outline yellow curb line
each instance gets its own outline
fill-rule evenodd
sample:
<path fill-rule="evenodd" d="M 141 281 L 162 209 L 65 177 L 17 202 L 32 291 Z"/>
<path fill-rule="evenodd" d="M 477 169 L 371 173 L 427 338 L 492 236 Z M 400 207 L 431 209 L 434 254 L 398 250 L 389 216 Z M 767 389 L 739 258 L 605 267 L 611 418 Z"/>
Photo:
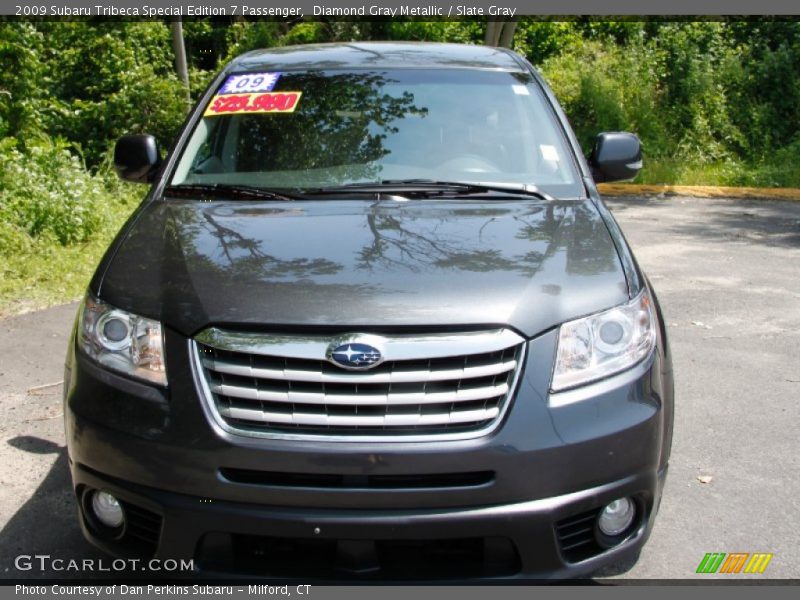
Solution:
<path fill-rule="evenodd" d="M 698 186 L 670 185 L 611 184 L 599 184 L 598 189 L 602 196 L 633 196 L 672 195 L 711 198 L 717 198 L 787 200 L 800 201 L 800 188 L 766 188 L 744 187 Z"/>

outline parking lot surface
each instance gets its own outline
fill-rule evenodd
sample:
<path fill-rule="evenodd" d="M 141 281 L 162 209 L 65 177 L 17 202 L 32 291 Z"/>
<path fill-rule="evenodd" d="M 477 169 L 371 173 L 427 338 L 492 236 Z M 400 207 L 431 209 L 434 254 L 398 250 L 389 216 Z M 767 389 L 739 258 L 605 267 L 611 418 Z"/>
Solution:
<path fill-rule="evenodd" d="M 682 579 L 719 577 L 694 573 L 707 552 L 768 552 L 774 556 L 763 574 L 730 577 L 800 578 L 800 437 L 798 433 L 800 398 L 800 202 L 677 198 L 616 198 L 608 202 L 656 290 L 663 307 L 673 349 L 676 384 L 676 423 L 672 460 L 661 511 L 652 536 L 637 566 L 623 577 L 631 579 Z M 0 577 L 86 576 L 88 574 L 15 569 L 16 556 L 42 554 L 65 559 L 99 558 L 103 555 L 82 540 L 78 527 L 67 467 L 60 405 L 63 357 L 76 307 L 75 303 L 0 321 Z"/>

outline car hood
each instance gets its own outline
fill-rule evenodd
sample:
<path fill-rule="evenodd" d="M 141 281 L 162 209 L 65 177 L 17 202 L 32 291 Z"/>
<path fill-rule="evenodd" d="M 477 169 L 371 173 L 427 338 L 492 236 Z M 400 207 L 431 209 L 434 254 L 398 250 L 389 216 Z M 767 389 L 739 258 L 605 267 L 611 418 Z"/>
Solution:
<path fill-rule="evenodd" d="M 488 200 L 372 201 L 354 200 L 278 202 L 217 202 L 163 199 L 148 204 L 121 241 L 100 282 L 99 296 L 114 306 L 161 321 L 187 336 L 211 325 L 270 330 L 305 328 L 361 331 L 394 328 L 443 328 L 506 325 L 530 336 L 574 318 L 627 301 L 626 280 L 613 243 L 604 222 L 590 201 Z"/>

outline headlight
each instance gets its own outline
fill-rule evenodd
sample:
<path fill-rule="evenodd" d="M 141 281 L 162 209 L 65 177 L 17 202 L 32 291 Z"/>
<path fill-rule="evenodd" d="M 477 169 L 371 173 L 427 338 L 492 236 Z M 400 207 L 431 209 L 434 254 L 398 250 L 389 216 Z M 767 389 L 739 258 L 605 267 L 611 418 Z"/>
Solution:
<path fill-rule="evenodd" d="M 646 357 L 656 345 L 656 326 L 652 302 L 647 290 L 643 290 L 637 297 L 628 303 L 594 315 L 565 323 L 560 329 L 556 362 L 551 389 L 556 391 L 581 385 L 627 369 Z"/>
<path fill-rule="evenodd" d="M 78 338 L 78 344 L 85 353 L 105 367 L 138 378 L 162 385 L 167 384 L 164 356 L 162 328 L 159 322 L 117 309 L 95 298 L 90 293 L 84 301 L 80 315 Z"/>

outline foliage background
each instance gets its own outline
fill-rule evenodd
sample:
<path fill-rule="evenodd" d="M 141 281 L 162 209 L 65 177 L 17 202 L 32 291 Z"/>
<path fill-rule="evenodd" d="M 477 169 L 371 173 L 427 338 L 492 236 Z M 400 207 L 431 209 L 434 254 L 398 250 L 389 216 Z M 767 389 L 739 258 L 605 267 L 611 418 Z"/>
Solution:
<path fill-rule="evenodd" d="M 185 90 L 175 75 L 169 23 L 159 21 L 0 20 L 0 272 L 0 315 L 80 295 L 103 249 L 142 196 L 145 189 L 118 182 L 111 172 L 110 155 L 115 139 L 127 132 L 153 132 L 167 148 L 186 114 Z M 647 162 L 638 182 L 661 183 L 800 187 L 800 21 L 775 19 L 686 21 L 591 20 L 554 21 L 520 18 L 512 46 L 540 69 L 561 101 L 586 151 L 598 131 L 631 129 L 641 137 Z M 219 66 L 234 56 L 254 48 L 306 43 L 359 40 L 416 40 L 482 43 L 487 22 L 478 20 L 428 22 L 408 20 L 359 21 L 301 20 L 296 22 L 197 19 L 184 23 L 192 97 L 196 99 Z"/>

